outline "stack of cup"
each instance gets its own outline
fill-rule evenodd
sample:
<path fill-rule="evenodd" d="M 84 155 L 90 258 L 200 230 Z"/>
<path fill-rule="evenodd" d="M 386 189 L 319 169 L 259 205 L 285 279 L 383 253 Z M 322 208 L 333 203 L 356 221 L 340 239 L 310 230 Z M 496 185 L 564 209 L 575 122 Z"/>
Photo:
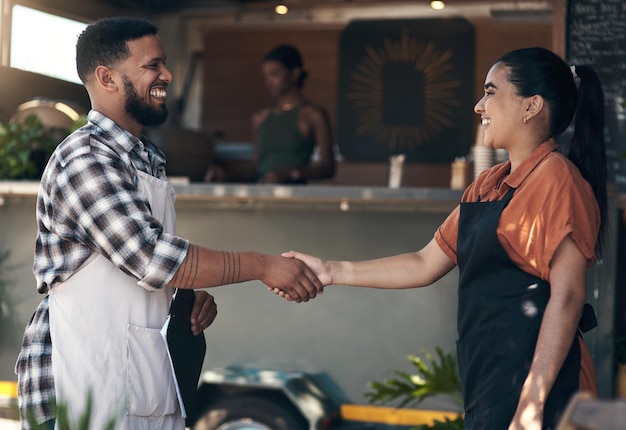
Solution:
<path fill-rule="evenodd" d="M 485 170 L 491 168 L 494 164 L 494 159 L 495 155 L 493 149 L 489 148 L 484 145 L 484 135 L 483 128 L 479 126 L 477 130 L 475 144 L 472 149 L 472 155 L 474 167 L 474 180 Z"/>
<path fill-rule="evenodd" d="M 473 147 L 474 173 L 474 180 L 485 170 L 491 168 L 494 164 L 494 152 L 492 148 L 485 147 L 484 145 L 477 145 Z"/>

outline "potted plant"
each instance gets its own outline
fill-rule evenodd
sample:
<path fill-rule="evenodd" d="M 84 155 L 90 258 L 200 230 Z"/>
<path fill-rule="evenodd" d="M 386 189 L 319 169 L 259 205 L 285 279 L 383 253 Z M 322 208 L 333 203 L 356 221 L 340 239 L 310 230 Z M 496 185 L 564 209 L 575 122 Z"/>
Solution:
<path fill-rule="evenodd" d="M 397 378 L 387 379 L 381 382 L 371 381 L 367 384 L 372 390 L 364 394 L 370 403 L 380 403 L 384 404 L 399 399 L 399 408 L 418 404 L 427 398 L 439 395 L 449 395 L 462 407 L 462 397 L 460 377 L 459 378 L 455 354 L 444 353 L 440 348 L 436 347 L 436 358 L 428 352 L 424 353 L 426 361 L 413 355 L 409 355 L 407 359 L 416 368 L 416 373 L 412 374 L 400 371 L 395 371 Z M 419 425 L 416 430 L 462 430 L 464 426 L 463 414 L 459 414 L 455 419 L 446 418 L 442 421 L 435 420 L 431 425 Z"/>
<path fill-rule="evenodd" d="M 0 123 L 0 179 L 39 179 L 48 158 L 60 140 L 67 135 L 67 130 L 55 128 L 46 128 L 36 115 L 31 115 L 20 121 L 12 121 L 5 125 Z"/>

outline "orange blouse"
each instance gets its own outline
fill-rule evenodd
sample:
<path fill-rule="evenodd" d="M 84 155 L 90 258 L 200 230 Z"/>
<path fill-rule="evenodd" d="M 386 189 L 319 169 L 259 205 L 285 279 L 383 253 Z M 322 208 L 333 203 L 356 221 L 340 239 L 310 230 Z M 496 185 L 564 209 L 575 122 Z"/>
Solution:
<path fill-rule="evenodd" d="M 599 208 L 590 185 L 568 158 L 556 151 L 557 143 L 551 139 L 539 146 L 510 174 L 510 161 L 501 163 L 482 173 L 465 191 L 462 198 L 462 202 L 477 202 L 480 195 L 480 201 L 499 201 L 511 187 L 516 189 L 512 199 L 501 215 L 497 229 L 497 235 L 503 247 L 513 262 L 526 272 L 549 281 L 550 263 L 561 241 L 569 235 L 591 265 L 595 257 L 595 248 L 600 222 Z M 435 233 L 435 240 L 443 251 L 452 261 L 457 262 L 456 253 L 460 206 L 457 206 Z"/>

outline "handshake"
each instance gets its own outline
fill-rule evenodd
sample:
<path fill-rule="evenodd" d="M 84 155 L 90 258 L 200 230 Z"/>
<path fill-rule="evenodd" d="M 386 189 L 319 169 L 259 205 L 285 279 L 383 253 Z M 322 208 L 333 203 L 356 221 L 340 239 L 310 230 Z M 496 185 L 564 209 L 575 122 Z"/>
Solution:
<path fill-rule="evenodd" d="M 330 268 L 329 262 L 324 261 L 316 257 L 294 251 L 284 252 L 280 257 L 269 257 L 265 275 L 262 280 L 267 286 L 268 290 L 289 301 L 293 301 L 298 303 L 307 301 L 314 298 L 319 294 L 322 294 L 324 287 L 334 283 Z"/>

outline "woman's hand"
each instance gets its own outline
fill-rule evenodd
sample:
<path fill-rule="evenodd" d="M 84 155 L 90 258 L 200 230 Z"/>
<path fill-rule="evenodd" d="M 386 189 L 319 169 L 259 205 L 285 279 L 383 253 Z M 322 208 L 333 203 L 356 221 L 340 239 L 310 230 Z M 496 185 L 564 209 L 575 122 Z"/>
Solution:
<path fill-rule="evenodd" d="M 291 178 L 290 176 L 292 169 L 290 168 L 280 168 L 273 170 L 266 173 L 257 180 L 257 183 L 268 184 L 276 184 L 289 182 Z"/>
<path fill-rule="evenodd" d="M 271 171 L 266 173 L 257 180 L 258 183 L 265 184 L 274 184 L 279 183 L 281 182 L 278 174 L 274 171 Z"/>
<path fill-rule="evenodd" d="M 282 257 L 287 258 L 296 259 L 302 261 L 309 269 L 313 271 L 324 287 L 333 283 L 333 279 L 329 264 L 325 261 L 311 255 L 306 254 L 294 251 L 290 251 L 281 254 Z M 268 287 L 268 290 L 273 292 L 289 301 L 294 300 L 289 293 L 279 288 L 272 288 Z M 320 294 L 324 291 L 322 290 Z"/>
<path fill-rule="evenodd" d="M 543 412 L 543 408 L 538 403 L 530 401 L 526 401 L 522 398 L 519 403 L 516 412 L 510 425 L 509 426 L 508 430 L 542 430 Z"/>
<path fill-rule="evenodd" d="M 211 165 L 207 170 L 204 177 L 204 182 L 222 182 L 226 179 L 226 174 L 224 168 L 218 165 Z"/>
<path fill-rule="evenodd" d="M 285 258 L 294 258 L 303 262 L 315 273 L 322 283 L 325 286 L 333 284 L 334 282 L 330 266 L 327 261 L 325 261 L 317 257 L 291 250 L 291 251 L 282 253 L 281 256 Z"/>

